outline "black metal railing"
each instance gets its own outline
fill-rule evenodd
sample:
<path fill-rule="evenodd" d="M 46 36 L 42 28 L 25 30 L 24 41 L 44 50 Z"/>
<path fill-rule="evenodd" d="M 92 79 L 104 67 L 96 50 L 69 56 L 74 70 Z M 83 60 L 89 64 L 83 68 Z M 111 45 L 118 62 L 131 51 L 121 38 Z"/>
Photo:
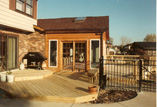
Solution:
<path fill-rule="evenodd" d="M 148 91 L 156 91 L 156 61 L 152 60 L 144 60 L 140 59 L 130 60 L 116 60 L 106 59 L 100 58 L 100 67 L 99 71 L 100 73 L 99 84 L 101 88 L 109 89 L 122 90 L 132 90 L 139 91 L 143 90 Z"/>
<path fill-rule="evenodd" d="M 142 71 L 142 76 L 141 79 L 142 77 L 141 84 L 142 82 L 141 86 L 142 90 L 147 91 L 156 91 L 156 60 L 143 60 L 141 61 L 142 65 L 141 67 Z"/>

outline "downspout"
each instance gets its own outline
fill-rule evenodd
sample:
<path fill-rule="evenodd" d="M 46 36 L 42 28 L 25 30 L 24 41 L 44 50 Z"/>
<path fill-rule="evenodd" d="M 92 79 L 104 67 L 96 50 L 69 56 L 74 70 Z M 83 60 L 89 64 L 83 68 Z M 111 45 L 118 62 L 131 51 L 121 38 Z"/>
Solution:
<path fill-rule="evenodd" d="M 99 82 L 100 90 L 103 86 L 103 74 L 104 76 L 103 67 L 103 59 L 104 61 L 103 56 L 103 32 L 101 32 L 100 37 L 100 46 L 101 44 L 100 49 L 100 54 L 99 67 Z"/>
<path fill-rule="evenodd" d="M 101 44 L 100 49 L 100 57 L 104 56 L 103 55 L 103 31 L 100 35 L 100 46 Z"/>

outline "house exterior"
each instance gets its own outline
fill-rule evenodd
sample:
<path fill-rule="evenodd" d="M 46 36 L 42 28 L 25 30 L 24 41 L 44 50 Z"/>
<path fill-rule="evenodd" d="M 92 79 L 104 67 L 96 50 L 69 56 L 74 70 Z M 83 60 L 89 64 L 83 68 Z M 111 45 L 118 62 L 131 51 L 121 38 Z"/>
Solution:
<path fill-rule="evenodd" d="M 156 42 L 134 42 L 132 45 L 131 50 L 132 48 L 133 53 L 139 55 L 139 54 L 142 55 L 155 56 L 156 56 Z"/>
<path fill-rule="evenodd" d="M 101 17 L 80 17 L 68 18 L 48 19 L 39 19 L 37 25 L 39 27 L 44 29 L 44 31 L 46 39 L 46 49 L 45 54 L 47 58 L 48 58 L 47 63 L 49 69 L 53 69 L 55 71 L 65 70 L 72 71 L 87 71 L 93 68 L 97 68 L 99 64 L 99 59 L 101 55 L 106 56 L 106 42 L 109 38 L 109 17 L 107 16 L 103 16 Z"/>
<path fill-rule="evenodd" d="M 39 29 L 35 28 L 35 25 L 37 25 L 37 0 L 0 0 L 0 71 L 5 71 L 19 68 L 20 63 L 22 62 L 22 58 L 27 52 L 32 51 L 39 51 L 43 53 L 44 55 L 45 50 L 43 50 L 45 46 L 45 42 L 44 44 L 45 39 L 44 35 L 39 34 L 41 33 L 35 32 Z"/>
<path fill-rule="evenodd" d="M 127 44 L 123 46 L 124 54 L 127 54 L 127 51 L 131 49 L 133 43 L 129 43 L 131 44 Z"/>
<path fill-rule="evenodd" d="M 112 45 L 110 44 L 107 44 L 106 49 L 106 54 L 109 55 L 115 55 L 116 53 L 115 49 L 113 48 L 116 48 Z"/>

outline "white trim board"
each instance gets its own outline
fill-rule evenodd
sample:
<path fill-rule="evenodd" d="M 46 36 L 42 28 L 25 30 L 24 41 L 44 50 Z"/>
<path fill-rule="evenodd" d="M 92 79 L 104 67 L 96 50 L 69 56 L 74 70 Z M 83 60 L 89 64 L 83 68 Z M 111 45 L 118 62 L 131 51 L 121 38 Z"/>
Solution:
<path fill-rule="evenodd" d="M 90 69 L 95 69 L 91 67 L 91 49 L 92 43 L 91 45 L 92 41 L 99 41 L 99 59 L 100 57 L 100 39 L 90 39 Z"/>
<path fill-rule="evenodd" d="M 52 39 L 50 40 L 49 41 L 49 49 L 48 53 L 49 51 L 48 55 L 49 53 L 49 57 L 48 66 L 51 67 L 58 67 L 58 40 Z M 56 66 L 50 66 L 50 42 L 52 41 L 56 41 L 57 43 L 57 52 L 56 63 L 57 61 Z"/>

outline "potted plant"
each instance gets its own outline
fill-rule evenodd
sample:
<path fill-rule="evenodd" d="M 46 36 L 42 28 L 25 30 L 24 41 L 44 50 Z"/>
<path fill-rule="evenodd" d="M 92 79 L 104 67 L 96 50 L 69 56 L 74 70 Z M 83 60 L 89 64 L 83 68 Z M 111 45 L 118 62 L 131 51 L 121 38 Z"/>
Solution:
<path fill-rule="evenodd" d="M 13 73 L 11 71 L 7 71 L 7 82 L 13 82 L 14 80 L 14 75 L 10 75 Z"/>
<path fill-rule="evenodd" d="M 93 94 L 97 93 L 97 86 L 93 85 L 89 86 L 88 87 L 89 93 Z"/>
<path fill-rule="evenodd" d="M 1 82 L 6 82 L 6 74 L 1 74 Z"/>

